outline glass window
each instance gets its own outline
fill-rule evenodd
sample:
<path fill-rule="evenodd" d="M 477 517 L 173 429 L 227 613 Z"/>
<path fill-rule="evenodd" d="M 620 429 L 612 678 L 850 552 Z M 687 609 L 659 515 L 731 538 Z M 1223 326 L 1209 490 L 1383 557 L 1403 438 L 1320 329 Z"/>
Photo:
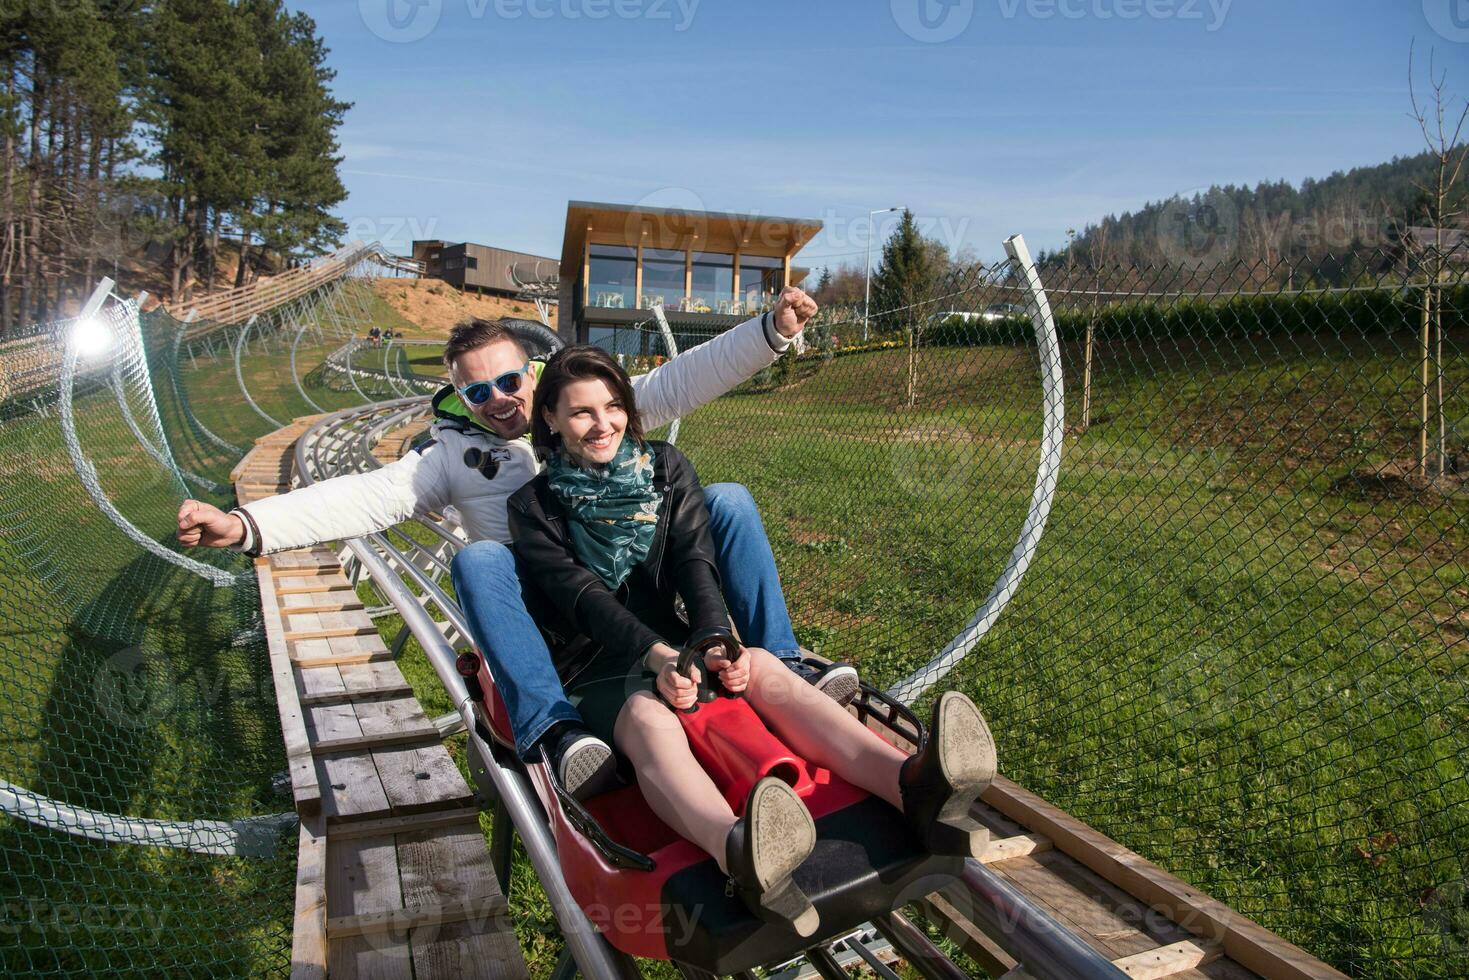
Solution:
<path fill-rule="evenodd" d="M 733 293 L 733 256 L 729 254 L 697 252 L 692 256 L 692 266 L 690 308 L 697 312 L 729 312 Z"/>
<path fill-rule="evenodd" d="M 610 308 L 633 308 L 636 304 L 635 290 L 636 264 L 636 250 L 628 246 L 590 245 L 586 302 L 588 306 Z"/>
<path fill-rule="evenodd" d="M 466 268 L 471 269 L 477 269 L 478 265 L 477 257 L 473 256 L 468 256 L 465 260 Z"/>
<path fill-rule="evenodd" d="M 782 259 L 764 256 L 742 255 L 740 266 L 740 296 L 745 312 L 752 312 L 770 305 L 781 289 L 783 269 Z"/>
<path fill-rule="evenodd" d="M 684 297 L 685 275 L 685 253 L 680 250 L 643 249 L 643 295 L 639 306 L 645 308 L 660 304 L 670 308 L 677 308 Z"/>

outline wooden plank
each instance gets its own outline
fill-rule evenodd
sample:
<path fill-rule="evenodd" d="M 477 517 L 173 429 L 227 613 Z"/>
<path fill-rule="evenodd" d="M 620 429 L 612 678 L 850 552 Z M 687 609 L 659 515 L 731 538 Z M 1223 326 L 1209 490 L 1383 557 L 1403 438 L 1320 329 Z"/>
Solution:
<path fill-rule="evenodd" d="M 376 734 L 354 736 L 335 739 L 320 739 L 312 744 L 312 752 L 319 757 L 324 755 L 400 746 L 426 741 L 438 741 L 440 737 L 437 728 L 430 724 L 421 728 L 384 732 Z M 351 707 L 351 704 L 317 706 L 322 707 Z"/>
<path fill-rule="evenodd" d="M 387 646 L 376 632 L 351 636 L 327 637 L 327 645 L 331 652 L 338 655 L 352 653 L 387 651 Z"/>
<path fill-rule="evenodd" d="M 270 565 L 275 566 L 276 574 L 316 574 L 325 569 L 335 572 L 341 568 L 342 564 L 335 551 L 280 551 L 270 556 Z"/>
<path fill-rule="evenodd" d="M 376 750 L 371 754 L 384 791 L 395 815 L 454 805 L 468 805 L 473 799 L 473 794 L 443 744 L 437 743 L 420 747 Z"/>
<path fill-rule="evenodd" d="M 411 961 L 407 949 L 379 937 L 369 938 L 360 936 L 332 937 L 330 925 L 331 919 L 399 910 L 403 906 L 396 849 L 390 836 L 337 840 L 328 838 L 328 968 L 332 980 L 344 978 L 412 978 Z"/>
<path fill-rule="evenodd" d="M 486 920 L 506 912 L 508 907 L 503 896 L 497 894 L 489 896 L 476 896 L 439 905 L 427 905 L 331 918 L 327 923 L 327 934 L 330 939 L 366 936 L 471 920 Z"/>
<path fill-rule="evenodd" d="M 1344 975 L 1273 933 L 1185 883 L 1004 777 L 997 777 L 983 795 L 983 800 L 1032 832 L 1045 834 L 1059 851 L 1069 855 L 1128 894 L 1165 915 L 1195 935 L 1220 944 L 1225 956 L 1247 969 L 1273 980 L 1342 980 Z"/>
<path fill-rule="evenodd" d="M 312 761 L 304 714 L 297 698 L 296 682 L 276 605 L 273 580 L 267 564 L 257 561 L 256 570 L 261 596 L 263 618 L 272 673 L 292 787 L 293 800 L 298 813 L 307 816 L 319 812 L 322 804 L 322 793 L 315 765 Z"/>
<path fill-rule="evenodd" d="M 341 588 L 345 582 L 345 577 L 339 582 L 327 576 L 316 576 L 312 577 L 300 576 L 277 576 L 278 587 L 277 595 L 293 595 L 328 592 Z"/>
<path fill-rule="evenodd" d="M 343 574 L 341 563 L 331 564 L 321 564 L 312 566 L 296 565 L 287 567 L 277 566 L 275 570 L 276 575 L 284 577 L 300 577 L 307 578 L 339 575 Z"/>
<path fill-rule="evenodd" d="M 391 661 L 392 657 L 390 652 L 385 649 L 378 651 L 372 651 L 344 654 L 330 654 L 312 657 L 296 657 L 292 660 L 302 668 L 315 667 L 331 665 L 355 665 L 383 661 Z"/>
<path fill-rule="evenodd" d="M 285 634 L 285 638 L 289 642 L 311 639 L 326 639 L 343 636 L 354 636 L 377 635 L 377 630 L 373 625 L 350 627 L 323 627 L 315 629 L 306 629 L 290 631 Z"/>
<path fill-rule="evenodd" d="M 301 702 L 304 707 L 333 704 L 348 704 L 355 703 L 366 697 L 389 697 L 412 693 L 412 688 L 405 683 L 360 690 L 345 690 L 302 696 Z"/>
<path fill-rule="evenodd" d="M 1176 925 L 1166 920 L 1149 923 L 1145 906 L 1123 897 L 1121 903 L 1111 903 L 1103 893 L 1076 880 L 1074 861 L 1053 851 L 1037 855 L 1017 857 L 991 868 L 1021 891 L 1033 902 L 1090 945 L 1112 959 L 1155 948 L 1162 944 L 1183 938 L 1182 931 L 1151 936 L 1148 932 L 1158 927 L 1178 929 Z"/>
<path fill-rule="evenodd" d="M 291 656 L 300 669 L 331 665 L 357 665 L 380 661 L 392 661 L 392 654 L 377 636 L 369 637 L 322 638 L 298 641 L 291 644 Z"/>
<path fill-rule="evenodd" d="M 294 593 L 281 596 L 283 613 L 292 614 L 303 612 L 323 612 L 363 610 L 365 606 L 354 590 L 345 587 L 309 593 Z"/>
<path fill-rule="evenodd" d="M 1116 966 L 1135 980 L 1162 980 L 1213 962 L 1221 956 L 1221 950 L 1218 944 L 1185 940 L 1177 943 L 1114 960 Z"/>
<path fill-rule="evenodd" d="M 301 549 L 276 553 L 271 556 L 272 562 L 277 568 L 284 570 L 313 570 L 325 567 L 340 567 L 341 565 L 337 552 L 326 548 L 314 548 L 309 550 Z"/>
<path fill-rule="evenodd" d="M 331 822 L 382 817 L 391 813 L 387 797 L 371 757 L 362 754 L 330 756 L 316 760 L 323 788 L 322 811 Z M 362 734 L 351 705 L 313 706 L 307 711 L 316 738 L 343 738 Z"/>
<path fill-rule="evenodd" d="M 364 735 L 372 735 L 432 728 L 438 732 L 417 701 L 412 696 L 383 700 L 354 702 L 354 709 L 360 727 Z"/>
<path fill-rule="evenodd" d="M 356 665 L 349 665 L 338 668 L 349 693 L 354 694 L 401 689 L 404 693 L 411 693 L 412 687 L 402 674 L 396 662 L 390 660 L 385 662 L 374 662 Z"/>
<path fill-rule="evenodd" d="M 406 907 L 441 905 L 475 895 L 504 895 L 495 879 L 483 837 L 476 823 L 455 831 L 398 834 L 397 840 L 400 877 Z M 468 977 L 490 980 L 519 980 L 528 976 L 528 969 L 515 937 L 513 925 L 503 914 L 487 918 L 420 926 L 410 934 L 417 980 L 433 980 Z"/>
<path fill-rule="evenodd" d="M 325 980 L 327 965 L 326 841 L 324 823 L 320 816 L 303 818 L 300 825 L 291 960 L 291 980 Z"/>
<path fill-rule="evenodd" d="M 989 840 L 983 854 L 979 859 L 984 864 L 995 864 L 1018 857 L 1046 851 L 1052 848 L 1052 841 L 1040 834 L 1024 834 L 1015 836 Z"/>
<path fill-rule="evenodd" d="M 299 694 L 299 702 L 304 706 L 344 699 L 347 695 L 346 686 L 338 667 L 334 665 L 306 668 L 300 668 L 298 663 L 296 672 Z"/>
<path fill-rule="evenodd" d="M 336 826 L 331 830 L 333 840 L 342 840 L 354 837 L 417 832 L 462 825 L 466 831 L 472 825 L 477 833 L 479 809 L 473 806 L 393 816 Z"/>

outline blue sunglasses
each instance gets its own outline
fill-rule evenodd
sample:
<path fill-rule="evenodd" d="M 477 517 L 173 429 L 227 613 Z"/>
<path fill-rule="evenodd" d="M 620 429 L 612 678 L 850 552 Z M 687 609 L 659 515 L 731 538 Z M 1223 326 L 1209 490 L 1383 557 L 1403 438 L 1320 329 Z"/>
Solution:
<path fill-rule="evenodd" d="M 464 400 L 474 405 L 481 405 L 491 398 L 493 389 L 497 389 L 507 395 L 512 395 L 519 391 L 523 384 L 525 376 L 530 372 L 531 366 L 529 361 L 521 369 L 505 373 L 491 380 L 473 382 L 463 387 L 456 389 Z"/>

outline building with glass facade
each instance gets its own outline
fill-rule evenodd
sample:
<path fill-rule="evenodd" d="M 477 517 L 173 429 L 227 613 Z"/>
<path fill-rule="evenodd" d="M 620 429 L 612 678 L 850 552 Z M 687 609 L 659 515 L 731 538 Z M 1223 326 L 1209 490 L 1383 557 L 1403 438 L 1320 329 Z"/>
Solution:
<path fill-rule="evenodd" d="M 700 340 L 767 309 L 784 286 L 800 284 L 808 270 L 793 266 L 792 259 L 822 228 L 821 221 L 573 201 L 569 203 L 559 271 L 558 332 L 570 342 L 597 343 L 621 353 L 645 353 L 639 350 L 623 350 L 638 324 L 650 319 L 653 306 L 662 306 L 676 333 Z"/>

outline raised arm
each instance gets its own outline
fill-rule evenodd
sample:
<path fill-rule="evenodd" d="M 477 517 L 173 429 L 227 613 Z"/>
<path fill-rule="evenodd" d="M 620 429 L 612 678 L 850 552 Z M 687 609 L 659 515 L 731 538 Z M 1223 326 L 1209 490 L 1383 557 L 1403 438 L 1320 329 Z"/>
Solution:
<path fill-rule="evenodd" d="M 338 477 L 245 505 L 225 515 L 209 505 L 187 500 L 179 512 L 179 537 L 183 544 L 238 547 L 252 554 L 267 554 L 323 542 L 357 537 L 395 525 L 418 513 L 442 509 L 449 480 L 442 468 L 447 457 L 433 442 L 375 471 Z"/>
<path fill-rule="evenodd" d="M 646 430 L 654 429 L 690 412 L 727 392 L 770 364 L 787 349 L 817 310 L 817 304 L 799 288 L 789 287 L 783 291 L 774 308 L 680 354 L 647 374 L 631 379 Z"/>

